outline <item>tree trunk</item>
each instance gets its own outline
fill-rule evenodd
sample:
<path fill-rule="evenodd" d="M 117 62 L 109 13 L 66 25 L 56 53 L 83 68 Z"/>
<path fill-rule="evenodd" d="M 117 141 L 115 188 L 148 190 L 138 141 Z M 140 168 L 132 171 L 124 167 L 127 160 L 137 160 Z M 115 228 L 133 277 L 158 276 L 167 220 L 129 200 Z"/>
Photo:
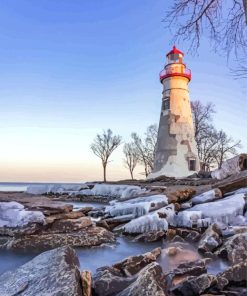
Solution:
<path fill-rule="evenodd" d="M 134 171 L 130 170 L 131 178 L 133 181 L 133 172 Z"/>
<path fill-rule="evenodd" d="M 245 16 L 246 26 L 247 24 L 247 0 L 243 0 L 243 4 Z"/>
<path fill-rule="evenodd" d="M 104 182 L 106 182 L 106 165 L 103 165 L 103 174 Z"/>

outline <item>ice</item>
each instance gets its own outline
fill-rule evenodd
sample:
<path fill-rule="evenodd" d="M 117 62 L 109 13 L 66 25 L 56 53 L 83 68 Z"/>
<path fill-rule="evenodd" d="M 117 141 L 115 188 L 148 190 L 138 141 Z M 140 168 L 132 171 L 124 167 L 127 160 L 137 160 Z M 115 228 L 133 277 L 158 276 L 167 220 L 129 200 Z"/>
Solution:
<path fill-rule="evenodd" d="M 44 224 L 45 220 L 45 218 L 42 212 L 38 211 L 28 211 L 24 209 L 24 206 L 16 202 L 0 202 L 0 227 L 22 227 L 30 223 L 39 223 Z"/>
<path fill-rule="evenodd" d="M 123 199 L 128 198 L 135 197 L 147 191 L 145 188 L 142 188 L 138 186 L 128 185 L 121 185 L 101 184 L 95 184 L 95 186 L 90 190 L 82 190 L 80 194 L 89 195 L 109 197 L 113 197 Z"/>
<path fill-rule="evenodd" d="M 131 233 L 146 233 L 152 231 L 163 231 L 168 229 L 168 224 L 165 218 L 160 218 L 157 212 L 154 212 L 141 217 L 135 219 L 124 225 L 122 228 L 124 232 Z"/>
<path fill-rule="evenodd" d="M 202 211 L 198 210 L 186 210 L 178 213 L 179 214 L 174 217 L 174 226 L 180 226 L 187 227 L 191 228 L 197 221 L 202 219 Z M 193 209 L 192 207 L 191 209 Z"/>
<path fill-rule="evenodd" d="M 218 201 L 201 204 L 195 206 L 178 214 L 187 216 L 187 213 L 194 212 L 201 212 L 201 219 L 210 218 L 210 223 L 219 222 L 221 222 L 227 225 L 232 224 L 235 218 L 239 215 L 243 215 L 245 204 L 244 194 L 243 193 L 239 193 L 219 200 Z"/>
<path fill-rule="evenodd" d="M 89 187 L 85 184 L 42 184 L 38 185 L 32 185 L 28 186 L 26 192 L 30 194 L 36 194 L 34 195 L 53 193 L 58 193 L 60 194 L 65 193 L 69 193 L 74 191 L 78 191 L 82 189 L 88 188 Z"/>
<path fill-rule="evenodd" d="M 237 226 L 247 226 L 247 222 L 245 217 L 241 215 L 239 215 L 235 217 L 232 223 L 232 225 Z"/>
<path fill-rule="evenodd" d="M 141 197 L 122 202 L 119 202 L 113 201 L 110 206 L 107 206 L 105 210 L 106 213 L 109 214 L 114 217 L 115 216 L 127 215 L 132 214 L 134 218 L 139 217 L 146 214 L 152 210 L 154 210 L 162 207 L 168 204 L 167 196 L 163 195 L 152 195 L 150 196 Z"/>
<path fill-rule="evenodd" d="M 218 198 L 219 197 L 215 195 L 217 194 L 215 190 L 210 190 L 192 198 L 192 202 L 193 206 L 195 204 L 199 204 L 211 201 L 213 201 L 213 200 Z"/>
<path fill-rule="evenodd" d="M 226 196 L 237 194 L 242 193 L 247 193 L 247 187 L 242 187 L 244 188 L 241 188 L 226 194 Z"/>

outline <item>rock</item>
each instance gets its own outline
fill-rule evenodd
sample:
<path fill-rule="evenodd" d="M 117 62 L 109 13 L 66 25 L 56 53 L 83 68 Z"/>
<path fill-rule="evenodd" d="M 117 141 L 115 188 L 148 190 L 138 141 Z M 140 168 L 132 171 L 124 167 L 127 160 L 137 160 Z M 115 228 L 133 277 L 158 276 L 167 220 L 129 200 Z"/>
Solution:
<path fill-rule="evenodd" d="M 52 232 L 53 233 L 68 233 L 80 230 L 81 229 L 91 226 L 92 226 L 92 222 L 90 218 L 86 217 L 82 217 L 78 219 L 67 219 L 55 220 L 55 221 L 51 226 L 50 228 L 45 230 L 44 233 Z"/>
<path fill-rule="evenodd" d="M 157 248 L 152 251 L 144 254 L 135 256 L 131 256 L 125 259 L 124 260 L 113 265 L 113 267 L 121 271 L 122 274 L 126 276 L 130 276 L 135 274 L 141 270 L 144 267 L 150 263 L 156 261 L 156 260 L 161 253 L 161 248 Z"/>
<path fill-rule="evenodd" d="M 89 271 L 82 271 L 81 274 L 82 290 L 82 295 L 85 296 L 92 296 L 92 273 Z"/>
<path fill-rule="evenodd" d="M 115 242 L 115 238 L 114 234 L 110 232 L 103 228 L 97 227 L 93 227 L 84 228 L 78 231 L 66 233 L 54 233 L 31 235 L 13 238 L 9 241 L 5 247 L 8 249 L 24 249 L 35 249 L 44 250 L 58 247 L 66 245 L 70 245 L 74 247 L 87 247 L 96 246 L 100 245 L 104 243 L 111 243 Z"/>
<path fill-rule="evenodd" d="M 80 212 L 84 214 L 85 215 L 86 215 L 93 210 L 93 207 L 85 207 L 81 208 L 75 212 Z"/>
<path fill-rule="evenodd" d="M 212 275 L 208 274 L 203 274 L 199 276 L 193 276 L 189 277 L 182 282 L 170 289 L 172 295 L 185 296 L 197 296 L 208 290 L 208 289 L 216 283 L 216 277 Z"/>
<path fill-rule="evenodd" d="M 199 241 L 198 250 L 205 253 L 206 252 L 212 252 L 222 244 L 221 233 L 221 231 L 217 224 L 212 224 L 212 225 L 208 227 L 208 228 L 203 235 Z"/>
<path fill-rule="evenodd" d="M 184 275 L 184 274 L 193 276 L 197 276 L 207 272 L 207 269 L 206 264 L 208 261 L 208 259 L 199 259 L 199 260 L 183 263 L 179 265 L 178 266 L 178 267 L 173 270 L 172 269 L 172 274 L 177 275 Z"/>
<path fill-rule="evenodd" d="M 98 220 L 100 221 L 96 221 L 96 226 L 106 228 L 104 229 L 111 230 L 108 224 L 105 220 Z"/>
<path fill-rule="evenodd" d="M 176 235 L 177 231 L 176 233 L 176 229 L 171 229 L 169 228 L 166 233 L 166 236 L 168 240 L 172 240 Z"/>
<path fill-rule="evenodd" d="M 166 238 L 166 232 L 164 231 L 154 231 L 152 232 L 144 233 L 139 235 L 135 237 L 134 241 L 149 242 L 153 242 L 158 241 L 164 238 L 165 236 Z"/>
<path fill-rule="evenodd" d="M 167 192 L 166 194 L 168 198 L 168 202 L 171 203 L 182 203 L 187 201 L 192 198 L 192 196 L 197 192 L 192 188 L 187 188 L 183 190 L 178 190 L 174 192 Z"/>
<path fill-rule="evenodd" d="M 169 231 L 170 231 L 170 240 L 172 240 L 173 239 L 175 235 L 180 237 L 187 241 L 194 242 L 198 242 L 201 236 L 201 235 L 198 231 L 190 229 L 182 228 L 178 228 L 174 229 L 169 229 L 167 233 L 167 236 Z"/>
<path fill-rule="evenodd" d="M 217 287 L 220 291 L 229 285 L 237 285 L 241 286 L 246 287 L 247 283 L 247 262 L 245 261 L 244 261 L 230 267 L 223 272 L 217 275 Z"/>
<path fill-rule="evenodd" d="M 115 295 L 119 292 L 123 290 L 132 283 L 134 282 L 135 278 L 131 277 L 132 278 L 124 277 L 123 275 L 119 270 L 113 267 L 104 267 L 97 269 L 97 271 L 93 278 L 93 289 L 96 295 L 99 296 L 106 296 Z"/>
<path fill-rule="evenodd" d="M 245 260 L 247 260 L 247 233 L 241 233 L 233 236 L 227 239 L 224 243 L 215 253 L 217 255 L 228 260 L 233 264 L 235 264 Z"/>
<path fill-rule="evenodd" d="M 81 296 L 82 294 L 79 267 L 79 262 L 75 252 L 73 249 L 67 246 L 42 253 L 27 263 L 15 270 L 6 272 L 0 276 L 0 295 L 18 295 L 22 296 L 45 295 L 52 295 Z"/>
<path fill-rule="evenodd" d="M 216 188 L 209 191 L 207 191 L 203 193 L 192 198 L 192 203 L 193 205 L 198 204 L 205 203 L 207 202 L 216 200 L 222 198 L 222 193 L 220 189 Z"/>
<path fill-rule="evenodd" d="M 116 295 L 119 296 L 139 296 L 143 295 L 148 296 L 166 296 L 165 289 L 164 276 L 162 272 L 162 270 L 159 264 L 155 262 L 153 262 L 148 265 L 140 271 L 136 280 L 124 290 Z"/>
<path fill-rule="evenodd" d="M 178 250 L 178 248 L 176 247 L 170 247 L 166 249 L 166 252 L 168 256 L 175 256 L 177 254 Z"/>
<path fill-rule="evenodd" d="M 46 221 L 47 224 L 53 223 L 55 220 L 70 219 L 76 219 L 80 218 L 84 216 L 84 213 L 83 213 L 79 211 L 71 211 L 73 212 L 66 213 L 62 213 L 56 214 L 46 217 L 45 221 Z"/>

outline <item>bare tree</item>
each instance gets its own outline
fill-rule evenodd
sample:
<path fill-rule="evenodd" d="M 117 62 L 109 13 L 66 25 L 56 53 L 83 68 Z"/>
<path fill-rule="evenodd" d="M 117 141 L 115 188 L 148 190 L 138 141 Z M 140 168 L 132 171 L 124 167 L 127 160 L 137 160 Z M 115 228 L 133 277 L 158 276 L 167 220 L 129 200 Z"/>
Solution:
<path fill-rule="evenodd" d="M 99 157 L 101 159 L 103 168 L 103 174 L 104 182 L 106 182 L 106 168 L 109 161 L 109 158 L 114 150 L 121 144 L 121 137 L 118 135 L 113 135 L 113 133 L 110 128 L 106 131 L 105 132 L 104 130 L 102 135 L 97 134 L 97 135 L 90 147 L 95 155 Z"/>
<path fill-rule="evenodd" d="M 138 162 L 144 166 L 145 174 L 146 178 L 150 172 L 153 170 L 154 156 L 155 148 L 157 140 L 158 130 L 157 125 L 153 124 L 148 127 L 146 131 L 144 139 L 143 139 L 135 133 L 132 133 L 131 137 L 132 137 L 134 145 L 135 145 L 137 153 L 138 153 Z"/>
<path fill-rule="evenodd" d="M 214 158 L 218 165 L 218 168 L 221 168 L 223 161 L 227 159 L 230 155 L 238 155 L 237 148 L 241 148 L 241 140 L 235 141 L 230 137 L 228 136 L 227 135 L 224 131 L 220 130 L 219 132 L 218 130 L 216 137 L 217 137 L 217 141 Z"/>
<path fill-rule="evenodd" d="M 190 51 L 196 51 L 200 45 L 201 37 L 206 34 L 208 34 L 211 40 L 215 50 L 222 50 L 227 53 L 228 57 L 232 51 L 239 61 L 241 57 L 246 59 L 247 43 L 247 0 L 232 0 L 228 1 L 220 0 L 174 0 L 173 4 L 167 12 L 164 21 L 171 30 L 175 29 L 174 36 L 174 41 L 184 40 L 190 42 Z M 244 71 L 247 68 L 243 68 L 240 62 L 240 70 Z"/>
<path fill-rule="evenodd" d="M 125 157 L 124 160 L 125 165 L 129 170 L 131 177 L 132 181 L 134 179 L 133 176 L 133 172 L 138 162 L 138 151 L 137 151 L 135 146 L 134 143 L 126 143 L 123 148 L 123 152 Z"/>
<path fill-rule="evenodd" d="M 211 167 L 217 164 L 220 168 L 223 161 L 229 156 L 237 153 L 237 148 L 241 148 L 240 141 L 235 141 L 230 137 L 227 136 L 225 132 L 221 131 L 217 131 L 213 124 L 213 115 L 215 111 L 214 105 L 212 103 L 208 103 L 204 105 L 199 101 L 193 101 L 191 104 L 194 124 L 195 130 L 195 138 L 197 146 L 198 151 L 198 155 L 201 162 L 201 171 L 210 171 Z"/>

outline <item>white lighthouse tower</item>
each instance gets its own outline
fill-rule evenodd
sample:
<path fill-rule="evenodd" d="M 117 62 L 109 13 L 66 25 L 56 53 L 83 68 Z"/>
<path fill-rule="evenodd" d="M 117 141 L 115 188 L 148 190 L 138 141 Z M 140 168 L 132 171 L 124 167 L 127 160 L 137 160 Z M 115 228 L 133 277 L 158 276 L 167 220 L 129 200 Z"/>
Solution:
<path fill-rule="evenodd" d="M 188 85 L 191 79 L 191 71 L 187 68 L 183 61 L 184 54 L 174 46 L 172 50 L 167 55 L 167 63 L 160 74 L 160 81 L 163 86 L 163 92 L 161 113 L 159 127 L 154 163 L 154 170 L 147 178 L 154 178 L 159 176 L 178 177 L 185 177 L 199 171 L 199 162 L 195 139 L 194 136 L 194 130 L 191 107 L 190 103 Z"/>

